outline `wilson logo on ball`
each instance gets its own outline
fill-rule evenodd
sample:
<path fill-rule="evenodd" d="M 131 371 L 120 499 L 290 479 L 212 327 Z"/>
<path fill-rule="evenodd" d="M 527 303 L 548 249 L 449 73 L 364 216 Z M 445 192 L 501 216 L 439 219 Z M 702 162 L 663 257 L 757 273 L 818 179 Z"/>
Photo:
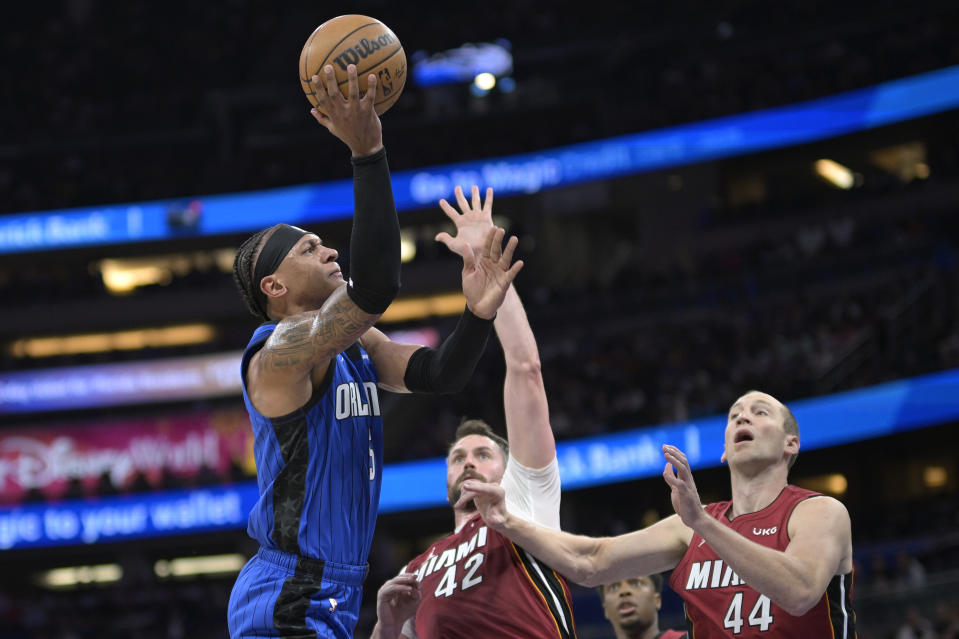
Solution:
<path fill-rule="evenodd" d="M 373 53 L 388 45 L 398 42 L 392 34 L 383 34 L 378 39 L 371 41 L 366 38 L 361 39 L 352 49 L 348 49 L 344 51 L 333 60 L 343 71 L 346 71 L 348 64 L 358 64 L 362 58 L 363 61 Z"/>
<path fill-rule="evenodd" d="M 300 54 L 299 74 L 301 85 L 307 98 L 314 107 L 320 108 L 316 92 L 319 87 L 313 86 L 312 77 L 321 74 L 326 65 L 333 66 L 336 83 L 344 95 L 348 95 L 348 84 L 347 67 L 351 64 L 356 66 L 358 84 L 361 96 L 366 93 L 369 74 L 376 75 L 378 86 L 374 108 L 377 114 L 382 114 L 396 102 L 403 90 L 407 75 L 407 61 L 403 47 L 396 35 L 383 23 L 371 17 L 359 15 L 344 15 L 331 19 L 317 27 L 307 40 Z"/>

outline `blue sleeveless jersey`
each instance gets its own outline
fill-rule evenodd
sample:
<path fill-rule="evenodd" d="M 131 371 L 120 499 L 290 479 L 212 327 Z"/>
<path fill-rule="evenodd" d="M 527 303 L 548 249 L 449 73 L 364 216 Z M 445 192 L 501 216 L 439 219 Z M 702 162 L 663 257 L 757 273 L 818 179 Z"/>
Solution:
<path fill-rule="evenodd" d="M 274 418 L 263 417 L 252 405 L 246 387 L 246 370 L 251 357 L 261 348 L 277 325 L 271 323 L 260 326 L 255 332 L 242 357 L 243 394 L 255 437 L 254 447 L 259 497 L 249 516 L 248 532 L 261 546 L 326 561 L 358 566 L 366 564 L 374 532 L 380 494 L 382 461 L 382 423 L 376 385 L 378 378 L 369 356 L 357 343 L 335 357 L 332 373 L 304 406 L 285 416 Z"/>

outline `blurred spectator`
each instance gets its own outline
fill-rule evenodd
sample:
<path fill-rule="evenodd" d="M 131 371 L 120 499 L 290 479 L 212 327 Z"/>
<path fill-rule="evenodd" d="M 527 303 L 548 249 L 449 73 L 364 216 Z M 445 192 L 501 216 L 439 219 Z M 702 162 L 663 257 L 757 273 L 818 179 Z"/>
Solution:
<path fill-rule="evenodd" d="M 916 557 L 909 555 L 905 550 L 901 550 L 897 553 L 896 560 L 897 569 L 896 578 L 896 584 L 898 589 L 903 590 L 907 590 L 919 588 L 926 584 L 926 570 Z"/>
<path fill-rule="evenodd" d="M 903 624 L 898 630 L 896 634 L 896 639 L 936 639 L 936 635 L 930 621 L 922 615 L 918 607 L 914 606 L 910 606 L 906 611 L 906 618 Z"/>
<path fill-rule="evenodd" d="M 939 601 L 936 605 L 935 631 L 938 635 L 940 639 L 959 639 L 959 598 L 949 602 L 945 600 Z"/>

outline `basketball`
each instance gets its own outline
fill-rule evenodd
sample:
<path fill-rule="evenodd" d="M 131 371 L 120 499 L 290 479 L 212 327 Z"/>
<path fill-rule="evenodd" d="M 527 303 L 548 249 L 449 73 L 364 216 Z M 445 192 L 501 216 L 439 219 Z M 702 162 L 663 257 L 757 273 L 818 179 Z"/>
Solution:
<path fill-rule="evenodd" d="M 374 107 L 377 114 L 383 114 L 396 102 L 403 90 L 407 74 L 407 62 L 404 50 L 398 38 L 388 27 L 378 20 L 362 15 L 343 15 L 328 20 L 314 30 L 302 48 L 299 64 L 299 74 L 301 85 L 312 106 L 319 108 L 314 88 L 310 82 L 313 75 L 322 75 L 322 70 L 327 64 L 332 65 L 337 83 L 344 95 L 348 95 L 347 68 L 350 63 L 356 65 L 360 95 L 366 94 L 367 78 L 370 73 L 377 75 L 378 85 L 376 100 Z"/>

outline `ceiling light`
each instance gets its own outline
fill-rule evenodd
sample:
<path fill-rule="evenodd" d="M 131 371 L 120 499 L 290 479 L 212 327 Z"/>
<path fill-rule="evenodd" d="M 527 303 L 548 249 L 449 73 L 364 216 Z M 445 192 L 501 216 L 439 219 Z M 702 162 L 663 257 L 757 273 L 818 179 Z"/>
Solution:
<path fill-rule="evenodd" d="M 832 160 L 826 159 L 819 159 L 814 164 L 814 169 L 818 175 L 838 188 L 846 190 L 851 189 L 855 183 L 855 178 L 852 172 L 846 167 Z"/>

